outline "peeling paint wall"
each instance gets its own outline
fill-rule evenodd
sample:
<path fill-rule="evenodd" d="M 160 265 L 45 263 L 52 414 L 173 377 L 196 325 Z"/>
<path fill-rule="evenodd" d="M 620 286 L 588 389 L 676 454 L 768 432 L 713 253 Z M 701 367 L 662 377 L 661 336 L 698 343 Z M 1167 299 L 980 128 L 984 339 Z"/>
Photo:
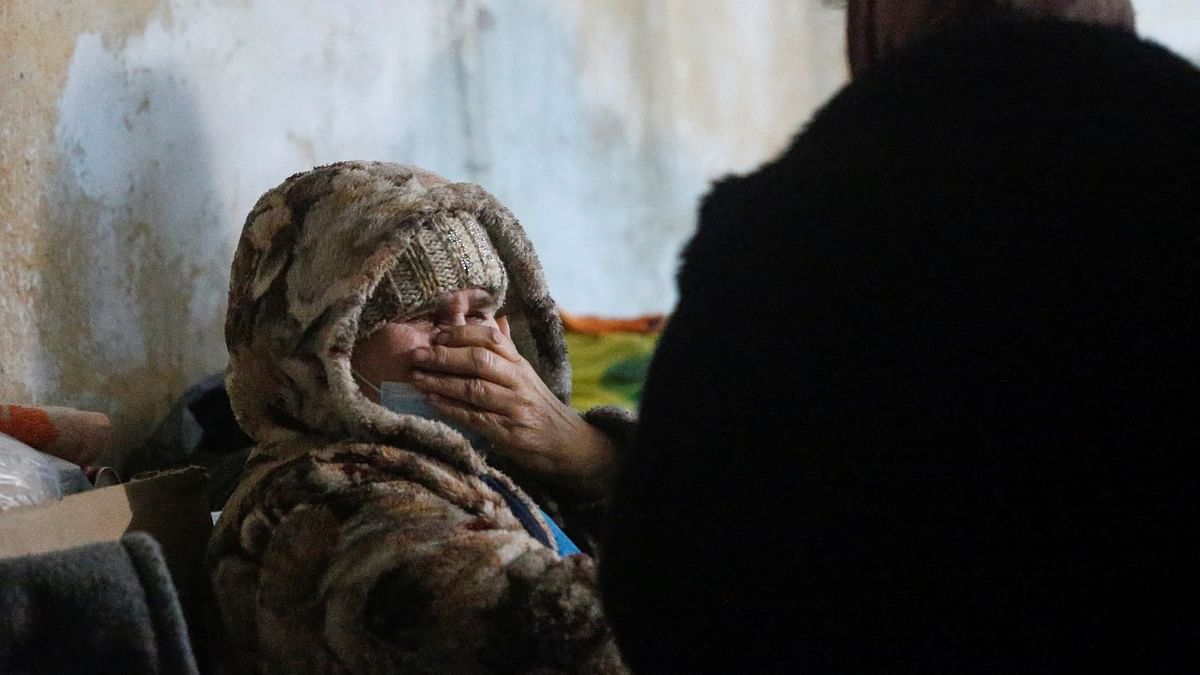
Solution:
<path fill-rule="evenodd" d="M 258 195 L 295 171 L 342 159 L 379 159 L 420 164 L 455 179 L 477 181 L 496 193 L 522 219 L 543 259 L 554 294 L 570 310 L 614 314 L 669 310 L 674 301 L 673 275 L 679 247 L 693 229 L 696 201 L 714 177 L 751 169 L 778 151 L 818 105 L 843 83 L 842 13 L 815 0 L 132 0 L 4 0 L 0 10 L 0 400 L 85 407 L 113 414 L 124 449 L 141 439 L 188 383 L 225 365 L 222 328 L 229 263 L 242 221 Z M 1194 27 L 1200 11 L 1166 0 L 1138 1 L 1145 32 L 1194 57 L 1200 55 Z"/>
<path fill-rule="evenodd" d="M 149 423 L 154 412 L 146 404 L 146 397 L 163 397 L 183 379 L 177 355 L 164 362 L 148 365 L 148 357 L 129 362 L 108 358 L 103 332 L 90 324 L 89 315 L 96 307 L 132 301 L 131 280 L 121 284 L 111 281 L 129 275 L 129 258 L 106 259 L 95 243 L 133 235 L 134 228 L 101 232 L 102 225 L 89 217 L 94 205 L 63 184 L 61 147 L 56 138 L 61 99 L 75 58 L 77 37 L 89 31 L 104 35 L 110 49 L 119 49 L 126 38 L 139 32 L 158 5 L 157 0 L 106 5 L 61 2 L 11 1 L 0 5 L 0 143 L 0 400 L 74 405 L 112 412 L 123 422 L 125 439 Z M 139 338 L 169 352 L 164 340 L 142 333 Z M 149 282 L 140 284 L 141 298 L 158 295 Z M 91 281 L 103 276 L 105 286 L 90 287 Z M 134 325 L 129 332 L 138 333 L 144 327 Z M 152 268 L 140 274 L 151 277 Z"/>
<path fill-rule="evenodd" d="M 551 285 L 563 305 L 577 311 L 616 314 L 668 310 L 674 302 L 673 273 L 678 248 L 692 229 L 696 200 L 712 178 L 752 167 L 772 155 L 843 78 L 840 13 L 815 2 L 761 0 L 363 0 L 347 4 L 317 0 L 52 0 L 8 0 L 0 8 L 4 92 L 0 100 L 0 373 L 0 399 L 86 407 L 111 413 L 126 448 L 144 435 L 189 382 L 225 365 L 222 328 L 229 263 L 243 219 L 258 195 L 291 173 L 334 160 L 368 158 L 421 164 L 455 179 L 477 181 L 495 192 L 524 222 L 545 263 Z"/>

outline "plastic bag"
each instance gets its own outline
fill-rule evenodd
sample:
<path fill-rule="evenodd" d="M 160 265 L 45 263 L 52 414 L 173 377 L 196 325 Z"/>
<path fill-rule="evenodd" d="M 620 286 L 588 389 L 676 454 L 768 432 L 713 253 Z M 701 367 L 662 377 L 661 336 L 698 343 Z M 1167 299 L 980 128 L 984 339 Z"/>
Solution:
<path fill-rule="evenodd" d="M 59 477 L 59 468 L 52 458 L 0 432 L 0 510 L 31 505 L 61 498 L 63 493 Z"/>

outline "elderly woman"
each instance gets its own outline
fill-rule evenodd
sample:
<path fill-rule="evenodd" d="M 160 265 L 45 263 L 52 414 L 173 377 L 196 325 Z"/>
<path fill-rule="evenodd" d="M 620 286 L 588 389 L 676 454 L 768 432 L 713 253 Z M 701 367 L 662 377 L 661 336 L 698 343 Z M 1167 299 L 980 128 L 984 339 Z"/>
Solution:
<path fill-rule="evenodd" d="M 869 50 L 852 83 L 819 112 L 786 154 L 751 175 L 721 181 L 706 199 L 679 276 L 680 300 L 655 354 L 643 395 L 637 438 L 613 494 L 613 521 L 601 569 L 606 610 L 631 670 L 646 673 L 951 673 L 1176 672 L 1195 669 L 1200 542 L 1192 515 L 1200 485 L 1196 457 L 1200 442 L 1200 189 L 1200 70 L 1126 30 L 1127 3 L 1117 27 L 985 13 L 1009 2 L 852 2 L 850 43 L 899 44 L 897 14 L 961 10 L 960 20 L 895 49 Z M 1023 3 L 1081 18 L 1090 5 L 1102 20 L 1112 3 Z"/>
<path fill-rule="evenodd" d="M 582 417 L 568 407 L 569 369 L 560 322 L 530 244 L 510 212 L 478 186 L 452 183 L 418 168 L 349 161 L 298 174 L 264 195 L 248 216 L 233 265 L 227 326 L 229 394 L 239 422 L 257 443 L 240 484 L 226 507 L 209 547 L 209 570 L 230 666 L 237 672 L 611 673 L 623 670 L 595 595 L 591 534 L 605 494 L 615 443 L 622 443 L 632 421 L 618 410 L 600 409 Z"/>

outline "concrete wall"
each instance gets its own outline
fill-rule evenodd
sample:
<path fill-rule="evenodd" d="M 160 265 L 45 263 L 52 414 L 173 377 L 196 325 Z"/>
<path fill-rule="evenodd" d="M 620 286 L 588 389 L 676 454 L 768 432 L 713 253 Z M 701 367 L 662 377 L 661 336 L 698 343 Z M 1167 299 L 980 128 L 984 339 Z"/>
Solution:
<path fill-rule="evenodd" d="M 453 178 L 481 182 L 521 217 L 542 256 L 555 295 L 570 310 L 615 314 L 668 310 L 674 301 L 672 276 L 679 247 L 693 228 L 696 200 L 715 176 L 752 168 L 776 152 L 843 79 L 841 13 L 816 0 L 92 0 L 4 0 L 0 13 L 0 400 L 79 406 L 111 413 L 124 445 L 138 441 L 190 381 L 224 366 L 222 327 L 229 262 L 243 218 L 259 194 L 295 171 L 339 159 L 370 158 L 421 164 Z M 1200 56 L 1195 3 L 1138 1 L 1145 30 L 1192 56 Z"/>
<path fill-rule="evenodd" d="M 222 327 L 229 263 L 244 216 L 260 193 L 294 172 L 339 159 L 369 158 L 421 164 L 454 179 L 477 181 L 495 192 L 525 222 L 561 303 L 577 311 L 617 314 L 669 310 L 674 300 L 672 277 L 677 250 L 692 228 L 696 200 L 713 176 L 751 168 L 778 150 L 812 109 L 842 82 L 840 13 L 817 2 L 762 0 L 273 0 L 6 0 L 0 10 L 0 287 L 0 399 L 86 407 L 112 413 L 126 445 L 140 438 L 189 382 L 224 365 Z"/>

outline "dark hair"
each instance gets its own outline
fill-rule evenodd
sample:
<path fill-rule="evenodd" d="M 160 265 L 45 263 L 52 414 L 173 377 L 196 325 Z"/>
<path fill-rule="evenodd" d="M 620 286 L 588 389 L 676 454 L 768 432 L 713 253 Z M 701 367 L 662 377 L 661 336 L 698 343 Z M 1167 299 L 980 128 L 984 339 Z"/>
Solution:
<path fill-rule="evenodd" d="M 1075 21 L 1117 27 L 1132 31 L 1135 23 L 1134 11 L 1130 0 L 851 0 L 841 3 L 847 10 L 847 55 L 852 74 L 857 76 L 903 49 L 925 37 L 947 29 L 986 22 L 1047 19 Z"/>

